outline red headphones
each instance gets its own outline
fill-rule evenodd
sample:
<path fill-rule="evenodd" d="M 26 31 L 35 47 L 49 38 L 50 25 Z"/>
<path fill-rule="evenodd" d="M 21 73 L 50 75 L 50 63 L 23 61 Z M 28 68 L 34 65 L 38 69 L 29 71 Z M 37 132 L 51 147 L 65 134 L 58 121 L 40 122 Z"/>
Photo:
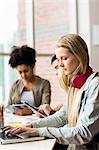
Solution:
<path fill-rule="evenodd" d="M 91 74 L 92 72 L 92 68 L 89 66 L 85 72 L 85 73 L 80 75 L 76 75 L 76 76 L 72 78 L 71 83 L 74 88 L 76 88 L 80 89 L 84 84 L 87 79 Z"/>

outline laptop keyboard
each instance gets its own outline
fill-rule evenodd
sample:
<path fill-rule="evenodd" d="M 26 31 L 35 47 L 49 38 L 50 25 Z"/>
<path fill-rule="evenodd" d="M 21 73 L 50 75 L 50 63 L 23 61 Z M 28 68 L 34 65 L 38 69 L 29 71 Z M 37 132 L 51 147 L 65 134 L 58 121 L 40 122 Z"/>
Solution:
<path fill-rule="evenodd" d="M 6 140 L 11 139 L 18 139 L 21 138 L 16 135 L 14 135 L 8 134 L 8 135 L 3 132 L 0 133 L 0 138 L 4 139 L 4 140 L 8 139 Z"/>
<path fill-rule="evenodd" d="M 14 143 L 27 142 L 34 141 L 43 140 L 46 138 L 42 137 L 32 137 L 26 138 L 25 136 L 25 138 L 19 135 L 13 135 L 5 134 L 4 132 L 0 132 L 0 143 L 3 144 L 10 144 Z"/>

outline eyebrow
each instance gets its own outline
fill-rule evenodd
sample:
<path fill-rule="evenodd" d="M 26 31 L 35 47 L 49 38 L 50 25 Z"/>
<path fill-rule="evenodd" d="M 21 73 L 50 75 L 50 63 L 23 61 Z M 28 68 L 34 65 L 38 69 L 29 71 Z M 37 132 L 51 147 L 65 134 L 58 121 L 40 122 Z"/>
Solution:
<path fill-rule="evenodd" d="M 56 64 L 55 69 L 58 69 L 58 65 L 57 66 Z"/>

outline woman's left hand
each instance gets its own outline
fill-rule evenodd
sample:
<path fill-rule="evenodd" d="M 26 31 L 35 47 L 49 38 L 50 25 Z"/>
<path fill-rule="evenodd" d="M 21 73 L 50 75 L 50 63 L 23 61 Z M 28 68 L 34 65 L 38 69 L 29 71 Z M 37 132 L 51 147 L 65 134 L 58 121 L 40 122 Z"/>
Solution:
<path fill-rule="evenodd" d="M 33 113 L 32 110 L 26 107 L 22 107 L 24 108 L 16 108 L 14 112 L 16 115 L 23 115 L 21 116 L 26 115 L 31 115 Z"/>

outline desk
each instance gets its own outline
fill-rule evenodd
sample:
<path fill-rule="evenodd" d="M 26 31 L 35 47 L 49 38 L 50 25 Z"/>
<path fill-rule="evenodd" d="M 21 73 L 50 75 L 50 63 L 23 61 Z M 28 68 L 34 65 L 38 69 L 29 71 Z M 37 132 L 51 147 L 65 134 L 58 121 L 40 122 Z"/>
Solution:
<path fill-rule="evenodd" d="M 56 140 L 54 139 L 44 139 L 46 140 L 36 141 L 29 142 L 19 143 L 12 144 L 2 145 L 0 143 L 0 150 L 52 150 Z M 23 125 L 29 123 L 34 120 L 36 119 L 36 120 L 40 118 L 36 118 L 35 115 L 29 116 L 19 116 L 9 113 L 4 113 L 4 124 L 7 125 L 18 126 Z"/>
<path fill-rule="evenodd" d="M 5 112 L 4 113 L 4 125 L 7 126 L 5 125 L 10 125 L 14 127 L 19 126 L 20 126 L 24 125 L 29 124 L 35 120 L 39 120 L 41 118 L 37 118 L 37 117 L 34 113 L 33 115 L 19 116 L 11 113 Z"/>
<path fill-rule="evenodd" d="M 0 150 L 52 150 L 56 140 L 54 139 L 45 139 L 47 140 L 37 141 L 30 142 L 20 143 L 13 144 L 1 145 L 0 143 Z"/>

